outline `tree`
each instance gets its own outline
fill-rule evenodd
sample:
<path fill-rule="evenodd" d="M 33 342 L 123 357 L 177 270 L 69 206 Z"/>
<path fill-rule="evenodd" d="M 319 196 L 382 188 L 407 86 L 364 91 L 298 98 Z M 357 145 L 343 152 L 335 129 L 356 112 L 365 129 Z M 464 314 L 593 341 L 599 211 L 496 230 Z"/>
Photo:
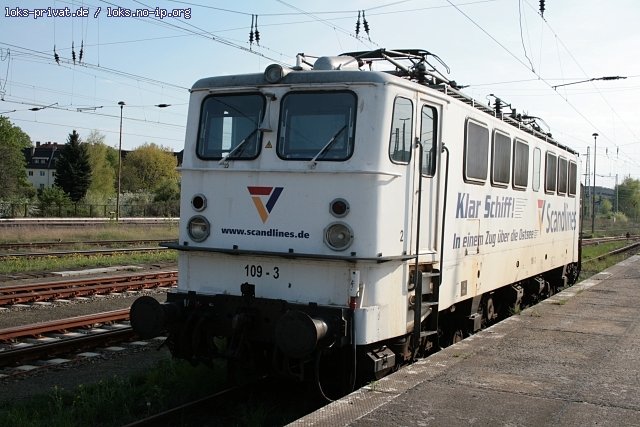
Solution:
<path fill-rule="evenodd" d="M 628 218 L 637 219 L 640 213 L 640 181 L 629 177 L 626 177 L 622 183 L 618 185 L 618 191 L 619 211 L 623 212 Z"/>
<path fill-rule="evenodd" d="M 56 172 L 55 185 L 61 188 L 67 194 L 73 202 L 77 202 L 85 196 L 91 182 L 91 167 L 86 144 L 82 144 L 78 133 L 74 130 L 69 136 L 66 144 L 62 150 L 59 158 L 56 163 Z"/>
<path fill-rule="evenodd" d="M 88 189 L 87 193 L 92 195 L 93 199 L 105 199 L 115 195 L 115 183 L 117 171 L 109 160 L 111 156 L 117 157 L 117 151 L 113 148 L 107 146 L 104 142 L 105 136 L 94 130 L 89 135 L 86 140 L 86 144 L 89 157 L 89 162 L 91 166 L 91 183 Z"/>
<path fill-rule="evenodd" d="M 606 216 L 610 214 L 612 210 L 613 206 L 611 202 L 608 198 L 603 198 L 601 199 L 600 208 L 600 212 L 604 215 Z"/>
<path fill-rule="evenodd" d="M 6 117 L 0 116 L 0 199 L 11 197 L 18 197 L 33 194 L 33 190 L 27 179 L 25 158 L 22 150 L 32 146 L 30 137 L 18 127 L 13 125 Z"/>
<path fill-rule="evenodd" d="M 141 191 L 147 191 L 154 192 L 160 185 L 165 185 L 166 181 L 178 182 L 179 175 L 176 169 L 177 161 L 171 150 L 152 143 L 146 144 L 128 153 L 123 160 L 122 167 L 122 188 L 126 191 L 134 192 Z"/>
<path fill-rule="evenodd" d="M 165 180 L 157 187 L 154 193 L 153 203 L 149 214 L 161 216 L 179 216 L 180 186 L 178 182 L 174 180 Z"/>
<path fill-rule="evenodd" d="M 64 215 L 66 210 L 71 205 L 71 201 L 68 195 L 59 187 L 52 187 L 48 188 L 44 188 L 38 195 L 38 206 L 41 216 L 59 216 Z"/>

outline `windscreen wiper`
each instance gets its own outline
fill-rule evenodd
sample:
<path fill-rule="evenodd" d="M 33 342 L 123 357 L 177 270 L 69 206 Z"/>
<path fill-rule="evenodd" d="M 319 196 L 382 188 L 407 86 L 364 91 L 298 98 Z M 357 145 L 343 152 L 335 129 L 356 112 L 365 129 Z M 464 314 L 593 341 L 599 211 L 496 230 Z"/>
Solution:
<path fill-rule="evenodd" d="M 309 167 L 312 169 L 316 167 L 317 161 L 318 158 L 325 153 L 336 140 L 339 135 L 347 128 L 347 124 L 346 124 L 340 128 L 330 139 L 322 148 L 309 162 Z"/>
<path fill-rule="evenodd" d="M 229 158 L 238 151 L 241 151 L 240 148 L 243 147 L 246 142 L 251 139 L 251 138 L 259 129 L 259 127 L 257 127 L 249 133 L 238 145 L 229 152 L 220 160 L 218 164 L 220 165 L 224 164 L 226 168 L 227 167 Z"/>

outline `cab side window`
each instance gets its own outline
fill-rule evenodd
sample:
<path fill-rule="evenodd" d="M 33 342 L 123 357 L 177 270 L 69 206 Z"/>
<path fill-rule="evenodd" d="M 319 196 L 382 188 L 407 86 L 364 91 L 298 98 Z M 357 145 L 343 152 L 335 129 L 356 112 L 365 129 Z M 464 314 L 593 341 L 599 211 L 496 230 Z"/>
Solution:
<path fill-rule="evenodd" d="M 475 182 L 482 184 L 487 179 L 488 171 L 489 137 L 489 130 L 485 125 L 468 119 L 466 129 L 464 167 L 464 176 L 465 180 Z"/>
<path fill-rule="evenodd" d="M 554 153 L 548 152 L 546 153 L 545 174 L 545 191 L 548 193 L 555 193 L 557 184 L 557 157 Z"/>
<path fill-rule="evenodd" d="M 574 161 L 569 161 L 569 184 L 568 193 L 570 197 L 574 196 L 576 195 L 577 183 L 577 165 Z"/>
<path fill-rule="evenodd" d="M 406 164 L 411 160 L 412 144 L 413 126 L 413 105 L 411 100 L 401 97 L 395 98 L 392 122 L 389 149 L 389 154 L 391 161 L 395 163 Z"/>
<path fill-rule="evenodd" d="M 560 157 L 558 159 L 558 166 L 557 189 L 557 193 L 560 195 L 566 195 L 567 191 L 568 183 L 568 162 L 566 158 Z"/>
<path fill-rule="evenodd" d="M 420 139 L 422 143 L 423 154 L 422 163 L 422 174 L 426 176 L 434 176 L 436 167 L 437 139 L 437 113 L 435 108 L 425 105 L 421 109 L 421 132 Z"/>
<path fill-rule="evenodd" d="M 511 162 L 511 138 L 506 134 L 497 130 L 493 131 L 493 140 L 491 158 L 492 169 L 491 172 L 491 180 L 493 185 L 496 186 L 506 187 L 509 183 Z"/>
<path fill-rule="evenodd" d="M 515 139 L 514 146 L 514 156 L 513 187 L 517 189 L 526 189 L 528 184 L 529 158 L 529 146 L 526 142 L 519 139 Z"/>

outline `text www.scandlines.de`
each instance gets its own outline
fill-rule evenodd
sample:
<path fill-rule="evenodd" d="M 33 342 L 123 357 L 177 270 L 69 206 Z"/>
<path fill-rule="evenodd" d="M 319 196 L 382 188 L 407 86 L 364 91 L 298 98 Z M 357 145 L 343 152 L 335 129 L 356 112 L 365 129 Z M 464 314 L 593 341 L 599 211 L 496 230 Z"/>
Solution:
<path fill-rule="evenodd" d="M 310 234 L 302 230 L 298 232 L 288 231 L 282 231 L 278 229 L 261 230 L 253 229 L 227 228 L 221 228 L 221 233 L 228 235 L 240 235 L 262 237 L 289 238 L 306 239 L 310 238 Z"/>

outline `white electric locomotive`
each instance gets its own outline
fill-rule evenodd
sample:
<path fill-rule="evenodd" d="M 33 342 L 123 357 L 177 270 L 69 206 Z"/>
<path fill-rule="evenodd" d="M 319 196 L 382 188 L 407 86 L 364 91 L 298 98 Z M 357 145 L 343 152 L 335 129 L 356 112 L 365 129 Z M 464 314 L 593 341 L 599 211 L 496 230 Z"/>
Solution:
<path fill-rule="evenodd" d="M 179 286 L 162 305 L 150 297 L 140 297 L 131 308 L 131 323 L 140 336 L 149 337 L 168 331 L 167 344 L 175 357 L 205 362 L 217 357 L 249 362 L 303 378 L 315 378 L 320 390 L 347 391 L 359 379 L 375 378 L 442 345 L 455 342 L 524 303 L 531 302 L 577 280 L 580 264 L 579 228 L 580 196 L 577 153 L 544 133 L 528 118 L 508 109 L 498 100 L 489 108 L 467 97 L 431 63 L 439 57 L 422 50 L 378 50 L 311 59 L 299 54 L 297 67 L 268 66 L 264 73 L 206 78 L 196 82 L 191 91 L 183 161 L 179 242 L 168 246 L 179 251 Z M 394 66 L 392 71 L 371 71 L 383 61 Z"/>

